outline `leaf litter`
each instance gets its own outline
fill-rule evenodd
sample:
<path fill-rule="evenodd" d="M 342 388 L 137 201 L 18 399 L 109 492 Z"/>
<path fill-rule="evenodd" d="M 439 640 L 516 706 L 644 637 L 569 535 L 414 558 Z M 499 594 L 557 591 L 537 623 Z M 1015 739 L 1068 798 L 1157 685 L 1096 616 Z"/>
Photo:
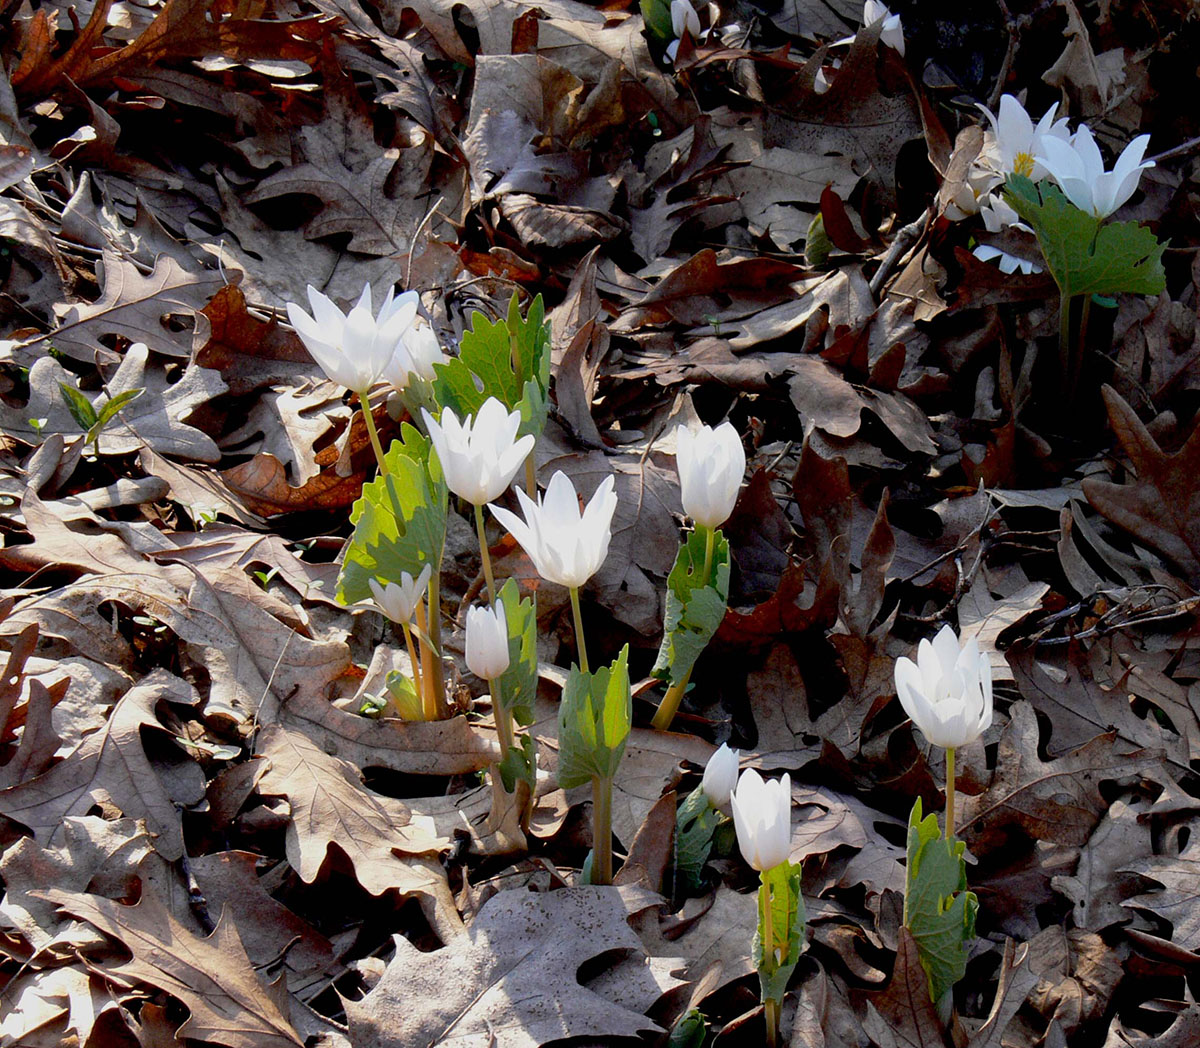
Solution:
<path fill-rule="evenodd" d="M 1195 121 L 1163 102 L 1191 72 L 1198 28 L 1170 2 L 1012 4 L 938 17 L 903 3 L 906 56 L 885 45 L 854 3 L 724 4 L 668 63 L 636 4 L 326 1 L 225 10 L 199 0 L 13 7 L 1 83 L 0 637 L 7 664 L 0 685 L 0 1044 L 471 1045 L 662 1039 L 695 1006 L 721 1044 L 760 1030 L 749 953 L 755 918 L 750 881 L 736 857 L 713 860 L 699 893 L 683 891 L 671 869 L 672 796 L 686 796 L 716 743 L 728 741 L 762 772 L 793 774 L 793 840 L 813 932 L 783 1013 L 792 1045 L 945 1045 L 901 907 L 908 807 L 942 804 L 944 773 L 895 702 L 891 664 L 947 621 L 978 637 L 998 683 L 996 723 L 962 754 L 960 827 L 981 909 L 949 1036 L 972 1047 L 1194 1043 L 1200 734 L 1195 453 L 1200 350 Z M 587 791 L 556 789 L 556 706 L 572 648 L 565 593 L 538 590 L 540 684 L 533 725 L 542 769 L 528 824 L 489 822 L 489 791 L 477 779 L 498 754 L 493 714 L 460 659 L 452 676 L 456 717 L 432 724 L 363 717 L 363 698 L 408 655 L 378 615 L 335 600 L 351 506 L 374 471 L 365 427 L 283 322 L 310 283 L 344 305 L 367 283 L 414 288 L 443 344 L 541 293 L 552 316 L 553 398 L 537 476 L 564 470 L 586 497 L 611 475 L 621 496 L 610 557 L 583 597 L 599 659 L 630 645 L 633 675 L 650 675 L 681 518 L 671 430 L 679 420 L 734 421 L 751 458 L 728 534 L 733 567 L 728 608 L 671 733 L 652 731 L 643 698 L 616 786 L 614 834 L 629 860 L 614 889 L 581 886 Z M 1007 276 L 970 253 L 977 241 L 1037 259 L 1029 237 L 990 234 L 950 217 L 981 151 L 976 106 L 1018 92 L 1090 123 L 1110 157 L 1143 132 L 1159 159 L 1119 218 L 1143 225 L 1131 257 L 1143 294 L 1115 294 L 1092 256 L 1047 259 L 1078 274 L 1069 291 L 1100 292 L 1071 332 L 1086 341 L 1074 406 L 1057 396 L 1058 291 L 1047 275 Z M 482 580 L 470 522 L 451 513 L 441 611 L 446 636 Z M 497 570 L 532 587 L 533 566 L 497 533 Z M 398 434 L 399 404 L 372 403 L 385 442 Z M 1161 236 L 1165 291 L 1147 276 Z"/>

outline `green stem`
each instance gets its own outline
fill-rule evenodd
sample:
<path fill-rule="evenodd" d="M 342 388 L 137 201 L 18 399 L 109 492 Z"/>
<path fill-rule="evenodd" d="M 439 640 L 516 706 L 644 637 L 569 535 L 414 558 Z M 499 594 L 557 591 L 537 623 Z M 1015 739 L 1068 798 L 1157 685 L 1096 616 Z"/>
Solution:
<path fill-rule="evenodd" d="M 664 731 L 669 728 L 677 712 L 690 680 L 691 670 L 689 669 L 682 677 L 671 684 L 666 692 L 652 721 L 652 728 Z M 705 557 L 700 582 L 701 587 L 707 586 L 710 579 L 715 548 L 716 528 L 707 528 L 705 538 Z"/>
<path fill-rule="evenodd" d="M 580 668 L 585 673 L 590 672 L 589 668 L 580 607 L 579 595 L 577 586 L 569 589 L 574 619 Z"/>
<path fill-rule="evenodd" d="M 779 1002 L 769 998 L 764 1001 L 764 1019 L 766 1027 L 767 1047 L 773 1048 L 777 1045 L 780 1016 Z"/>
<path fill-rule="evenodd" d="M 1074 362 L 1071 395 L 1073 400 L 1084 365 L 1086 351 L 1087 335 L 1092 303 L 1092 295 L 1084 295 L 1078 334 L 1076 358 Z"/>
<path fill-rule="evenodd" d="M 439 720 L 441 712 L 438 697 L 433 687 L 433 668 L 434 654 L 430 646 L 423 643 L 421 654 L 423 685 L 421 693 L 424 720 L 429 721 Z M 424 637 L 429 636 L 424 603 L 418 602 L 416 610 L 417 623 L 420 634 Z"/>
<path fill-rule="evenodd" d="M 1074 383 L 1073 353 L 1070 335 L 1070 305 L 1071 299 L 1060 291 L 1059 329 L 1059 353 L 1063 392 L 1068 404 L 1073 399 Z"/>
<path fill-rule="evenodd" d="M 947 841 L 951 841 L 954 836 L 955 808 L 955 748 L 951 747 L 946 749 L 946 823 L 945 836 Z"/>
<path fill-rule="evenodd" d="M 412 669 L 413 682 L 417 694 L 423 696 L 422 677 L 420 670 L 420 666 L 410 626 L 406 621 L 402 627 Z"/>
<path fill-rule="evenodd" d="M 485 528 L 482 505 L 474 505 L 475 520 L 484 573 L 487 586 L 489 603 L 494 603 L 498 596 L 495 586 L 491 561 L 485 533 Z"/>
<path fill-rule="evenodd" d="M 432 690 L 433 702 L 438 711 L 439 718 L 445 715 L 445 686 L 443 662 L 440 656 L 441 645 L 440 641 L 441 627 L 440 604 L 440 577 L 445 543 L 438 552 L 435 569 L 432 573 L 428 586 L 429 620 L 426 635 L 429 639 L 429 648 L 425 665 L 427 685 Z"/>
<path fill-rule="evenodd" d="M 759 891 L 760 895 L 760 905 L 763 915 L 763 926 L 761 930 L 761 938 L 763 953 L 762 964 L 772 971 L 775 963 L 774 935 L 771 891 L 768 883 L 767 871 L 760 871 L 761 883 Z M 776 1043 L 778 1031 L 778 1003 L 771 998 L 765 998 L 763 1003 L 768 1045 L 773 1047 Z"/>
<path fill-rule="evenodd" d="M 488 681 L 493 708 L 493 714 L 497 729 L 500 744 L 502 759 L 506 759 L 513 745 L 513 732 L 510 714 L 501 702 L 497 678 Z"/>
<path fill-rule="evenodd" d="M 691 673 L 690 669 L 680 679 L 671 684 L 664 696 L 652 720 L 652 727 L 663 732 L 669 728 L 678 709 L 689 682 Z"/>
<path fill-rule="evenodd" d="M 534 459 L 534 453 L 532 450 L 525 460 L 525 471 L 526 489 L 530 499 L 536 502 L 537 498 L 537 490 L 536 467 Z"/>
<path fill-rule="evenodd" d="M 593 793 L 593 858 L 591 883 L 595 885 L 609 885 L 612 881 L 612 789 L 613 783 L 611 777 L 596 777 L 592 779 Z"/>
<path fill-rule="evenodd" d="M 386 476 L 388 472 L 382 447 L 377 430 L 369 405 L 366 391 L 358 393 L 360 408 L 368 434 L 377 462 L 380 474 Z"/>

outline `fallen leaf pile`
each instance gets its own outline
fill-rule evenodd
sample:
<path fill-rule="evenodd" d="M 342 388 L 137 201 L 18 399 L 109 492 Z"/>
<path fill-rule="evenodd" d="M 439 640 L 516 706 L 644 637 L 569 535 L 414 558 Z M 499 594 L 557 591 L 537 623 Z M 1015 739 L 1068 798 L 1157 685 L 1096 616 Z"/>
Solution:
<path fill-rule="evenodd" d="M 762 1017 L 751 959 L 756 879 L 736 854 L 709 863 L 704 890 L 689 894 L 673 871 L 674 812 L 721 741 L 763 773 L 793 775 L 792 860 L 802 865 L 809 940 L 783 1009 L 792 1048 L 1191 1046 L 1200 1041 L 1200 780 L 1200 122 L 1178 99 L 1194 79 L 1200 20 L 1179 0 L 901 4 L 907 53 L 885 45 L 856 0 L 722 1 L 669 61 L 634 0 L 295 0 L 38 0 L 4 5 L 0 123 L 0 1046 L 531 1046 L 552 1043 L 659 1043 L 695 1007 L 716 1046 L 762 1043 Z M 733 420 L 750 464 L 732 519 L 730 605 L 670 733 L 651 729 L 653 690 L 635 691 L 634 726 L 614 790 L 615 887 L 581 886 L 590 793 L 556 787 L 556 705 L 573 650 L 565 590 L 539 589 L 538 795 L 529 823 L 495 809 L 486 773 L 499 751 L 486 690 L 462 662 L 462 613 L 483 582 L 470 516 L 452 508 L 441 595 L 454 717 L 428 724 L 362 715 L 363 701 L 406 656 L 404 641 L 378 614 L 335 599 L 351 507 L 376 467 L 358 406 L 325 378 L 285 319 L 310 284 L 344 306 L 368 284 L 419 290 L 424 313 L 452 353 L 473 319 L 543 295 L 552 331 L 553 401 L 536 457 L 540 481 L 563 469 L 586 497 L 611 475 L 619 500 L 608 559 L 582 595 L 597 665 L 629 643 L 633 678 L 650 676 L 683 519 L 674 461 L 676 424 Z M 1166 291 L 1092 301 L 1076 403 L 1058 393 L 1058 291 L 1047 273 L 1008 276 L 971 254 L 983 226 L 947 215 L 982 144 L 979 109 L 1008 92 L 1090 124 L 1109 157 L 1143 132 L 1157 161 L 1121 214 L 1165 243 Z M 905 823 L 914 801 L 941 810 L 945 772 L 896 701 L 892 665 L 947 621 L 981 645 L 996 678 L 995 723 L 960 754 L 958 817 L 980 915 L 949 1031 L 937 1016 L 903 911 Z M 497 574 L 533 589 L 536 571 L 498 528 L 490 535 Z M 397 405 L 370 404 L 385 443 L 400 432 Z"/>

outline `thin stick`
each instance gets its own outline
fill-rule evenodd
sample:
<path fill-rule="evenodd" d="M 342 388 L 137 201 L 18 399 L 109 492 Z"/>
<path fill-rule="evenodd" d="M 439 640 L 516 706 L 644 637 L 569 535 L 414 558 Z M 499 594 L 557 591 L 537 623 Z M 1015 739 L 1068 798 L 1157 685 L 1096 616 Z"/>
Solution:
<path fill-rule="evenodd" d="M 1073 355 L 1070 338 L 1070 298 L 1060 291 L 1059 330 L 1059 352 L 1064 396 L 1067 400 L 1068 406 L 1074 395 Z"/>

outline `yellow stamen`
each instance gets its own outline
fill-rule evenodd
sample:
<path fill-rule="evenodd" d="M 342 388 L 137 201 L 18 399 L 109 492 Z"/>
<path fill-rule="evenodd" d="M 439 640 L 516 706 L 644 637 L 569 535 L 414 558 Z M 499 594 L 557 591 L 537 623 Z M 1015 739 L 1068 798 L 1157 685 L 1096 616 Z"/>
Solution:
<path fill-rule="evenodd" d="M 1031 178 L 1034 166 L 1034 158 L 1029 152 L 1020 152 L 1015 155 L 1013 163 L 1013 171 L 1016 174 Z"/>

